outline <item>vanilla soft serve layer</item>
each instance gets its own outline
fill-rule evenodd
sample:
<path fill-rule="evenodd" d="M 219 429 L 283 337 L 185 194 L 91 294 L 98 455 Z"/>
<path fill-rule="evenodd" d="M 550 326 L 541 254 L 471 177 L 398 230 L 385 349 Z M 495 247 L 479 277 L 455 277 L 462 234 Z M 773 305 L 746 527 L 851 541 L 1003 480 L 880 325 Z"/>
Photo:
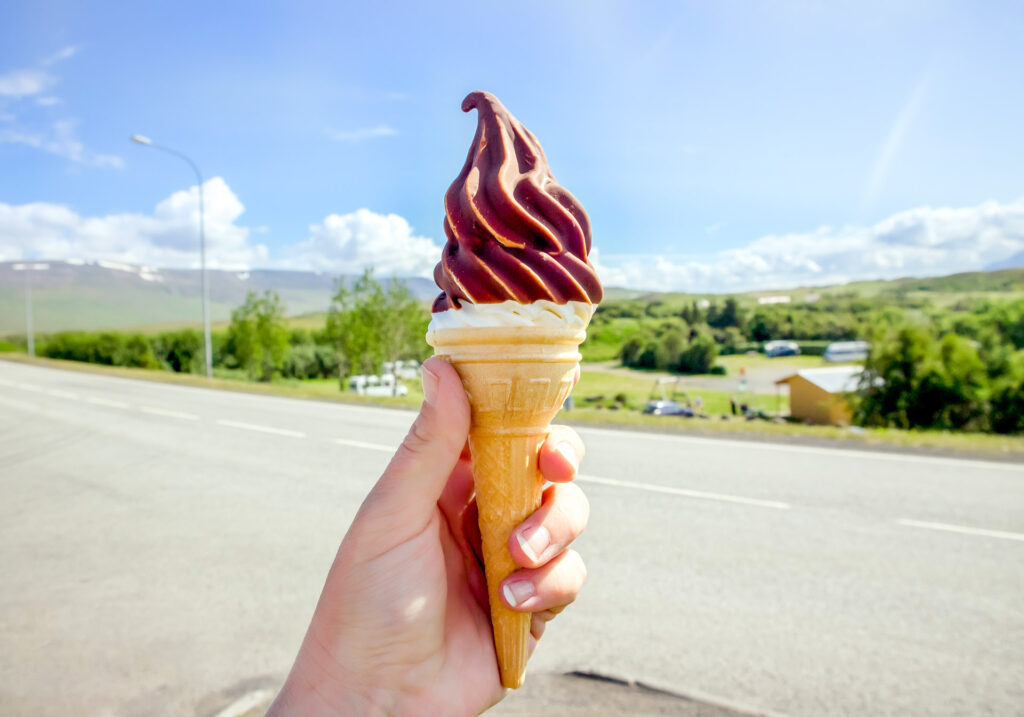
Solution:
<path fill-rule="evenodd" d="M 452 308 L 434 313 L 427 331 L 445 329 L 480 327 L 515 327 L 574 328 L 585 329 L 594 313 L 595 306 L 587 302 L 575 301 L 559 304 L 546 300 L 541 300 L 524 304 L 514 301 L 483 304 L 463 303 L 459 309 Z"/>

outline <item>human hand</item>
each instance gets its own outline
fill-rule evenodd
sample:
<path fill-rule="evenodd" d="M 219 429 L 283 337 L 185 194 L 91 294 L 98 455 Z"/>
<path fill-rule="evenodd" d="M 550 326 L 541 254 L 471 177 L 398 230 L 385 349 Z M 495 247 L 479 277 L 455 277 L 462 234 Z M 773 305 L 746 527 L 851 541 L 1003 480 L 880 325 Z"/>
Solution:
<path fill-rule="evenodd" d="M 267 715 L 477 715 L 503 698 L 494 650 L 473 488 L 472 469 L 467 444 L 470 410 L 461 381 L 449 363 L 435 357 L 423 363 L 424 405 L 403 443 L 364 502 L 342 542 L 292 671 Z M 585 449 L 573 430 L 555 426 L 540 451 L 539 464 L 544 478 L 551 483 L 544 491 L 542 505 L 509 538 L 509 551 L 521 568 L 504 581 L 502 593 L 510 608 L 532 613 L 531 651 L 548 621 L 575 599 L 587 575 L 580 556 L 566 547 L 584 530 L 589 513 L 588 501 L 573 480 Z"/>

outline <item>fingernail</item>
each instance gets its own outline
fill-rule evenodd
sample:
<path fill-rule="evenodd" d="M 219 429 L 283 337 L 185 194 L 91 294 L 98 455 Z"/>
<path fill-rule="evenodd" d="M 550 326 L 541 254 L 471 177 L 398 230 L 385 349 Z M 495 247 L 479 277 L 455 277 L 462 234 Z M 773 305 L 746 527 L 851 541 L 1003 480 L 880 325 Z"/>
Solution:
<path fill-rule="evenodd" d="M 570 443 L 563 441 L 556 446 L 556 450 L 565 458 L 572 467 L 574 471 L 578 469 L 578 458 L 574 447 Z"/>
<path fill-rule="evenodd" d="M 527 538 L 525 534 L 528 531 L 517 532 L 516 537 L 517 541 L 524 554 L 534 563 L 539 562 L 540 557 L 549 546 L 551 541 L 549 531 L 542 525 L 536 528 Z"/>
<path fill-rule="evenodd" d="M 425 366 L 421 366 L 421 377 L 425 402 L 429 403 L 433 403 L 437 395 L 439 383 L 439 377 Z"/>
<path fill-rule="evenodd" d="M 511 606 L 518 606 L 524 603 L 525 601 L 534 596 L 535 592 L 534 585 L 528 581 L 512 581 L 505 583 L 502 589 L 505 601 Z"/>

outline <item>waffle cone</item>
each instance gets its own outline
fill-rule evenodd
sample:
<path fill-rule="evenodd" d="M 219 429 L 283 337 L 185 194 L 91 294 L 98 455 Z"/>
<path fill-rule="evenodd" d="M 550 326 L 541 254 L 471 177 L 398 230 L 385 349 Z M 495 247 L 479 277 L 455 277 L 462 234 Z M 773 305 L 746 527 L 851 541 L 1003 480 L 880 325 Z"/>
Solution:
<path fill-rule="evenodd" d="M 584 330 L 511 327 L 443 329 L 429 332 L 426 339 L 435 349 L 435 354 L 448 360 L 458 370 L 471 404 L 470 446 L 494 639 L 502 685 L 514 689 L 523 684 L 528 653 L 531 615 L 507 609 L 499 594 L 500 583 L 518 568 L 506 547 L 512 530 L 540 506 L 543 482 L 538 465 L 539 450 L 550 430 L 550 423 L 571 391 L 575 371 L 581 357 L 577 348 L 586 336 Z"/>

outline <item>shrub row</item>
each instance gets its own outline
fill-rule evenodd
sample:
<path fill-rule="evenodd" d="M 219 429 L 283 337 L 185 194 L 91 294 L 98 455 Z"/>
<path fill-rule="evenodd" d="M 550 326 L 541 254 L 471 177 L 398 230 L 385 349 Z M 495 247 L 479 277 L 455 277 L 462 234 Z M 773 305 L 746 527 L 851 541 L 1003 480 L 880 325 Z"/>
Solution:
<path fill-rule="evenodd" d="M 162 369 L 179 373 L 201 373 L 203 366 L 203 339 L 201 331 L 185 329 L 151 335 L 119 332 L 62 332 L 39 337 L 37 353 L 45 357 L 115 366 Z M 337 377 L 339 367 L 337 354 L 333 347 L 313 342 L 310 332 L 295 332 L 289 338 L 296 343 L 290 343 L 281 370 L 281 376 L 302 379 Z M 216 332 L 211 335 L 214 367 L 233 369 L 241 367 L 226 332 Z"/>

